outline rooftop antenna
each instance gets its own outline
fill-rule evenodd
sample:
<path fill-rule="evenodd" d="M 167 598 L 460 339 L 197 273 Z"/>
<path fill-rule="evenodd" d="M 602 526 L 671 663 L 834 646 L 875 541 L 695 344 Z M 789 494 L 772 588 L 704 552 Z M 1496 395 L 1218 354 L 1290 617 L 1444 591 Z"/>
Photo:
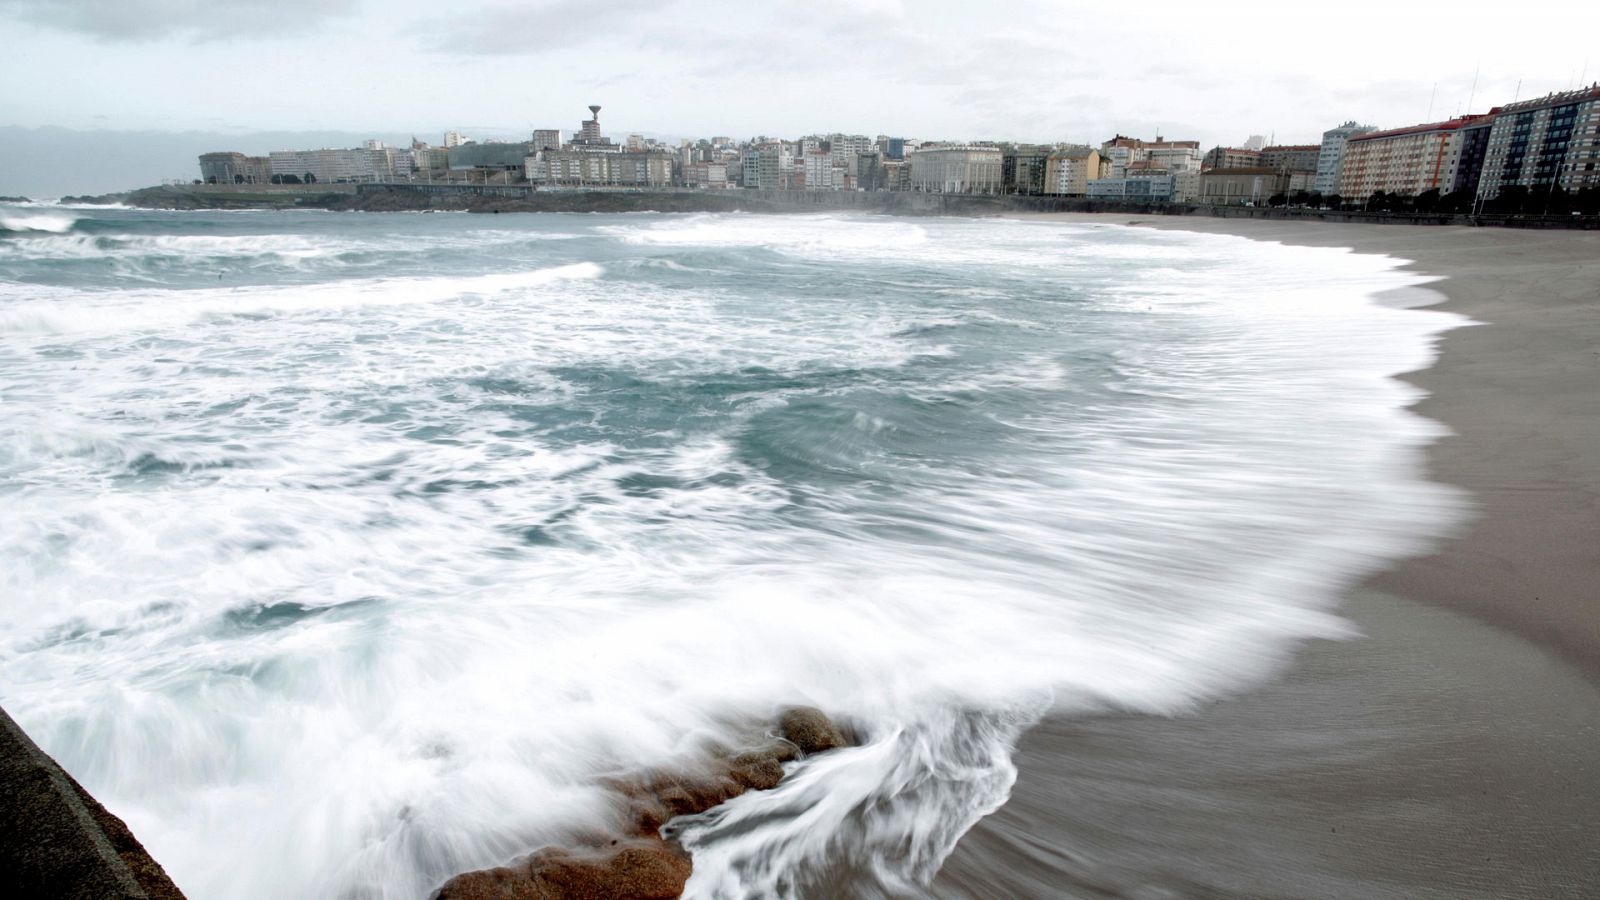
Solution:
<path fill-rule="evenodd" d="M 1517 102 L 1520 98 L 1520 89 L 1523 80 L 1519 79 L 1515 93 L 1513 103 Z"/>
<path fill-rule="evenodd" d="M 1433 110 L 1437 92 L 1437 82 L 1435 82 L 1430 97 L 1430 101 L 1427 114 L 1424 121 L 1431 121 Z"/>
<path fill-rule="evenodd" d="M 1479 77 L 1479 72 L 1481 68 L 1481 63 L 1475 66 L 1475 71 L 1473 83 L 1467 106 L 1467 113 L 1470 114 L 1474 105 L 1476 89 Z"/>

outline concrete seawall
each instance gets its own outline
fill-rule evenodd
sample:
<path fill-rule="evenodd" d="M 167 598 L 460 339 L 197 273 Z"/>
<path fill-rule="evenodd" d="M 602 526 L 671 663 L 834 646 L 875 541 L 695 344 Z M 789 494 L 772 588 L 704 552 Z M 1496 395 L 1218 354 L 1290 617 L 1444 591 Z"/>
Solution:
<path fill-rule="evenodd" d="M 158 863 L 144 849 L 121 819 L 110 813 L 36 745 L 7 713 L 0 709 L 0 784 L 7 808 L 0 818 L 0 867 L 10 896 L 47 900 L 183 900 L 183 896 Z"/>

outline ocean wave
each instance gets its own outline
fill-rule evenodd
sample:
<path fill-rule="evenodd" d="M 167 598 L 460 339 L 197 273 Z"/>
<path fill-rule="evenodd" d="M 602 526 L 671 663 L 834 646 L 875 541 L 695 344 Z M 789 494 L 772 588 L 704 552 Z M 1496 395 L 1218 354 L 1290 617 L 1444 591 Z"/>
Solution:
<path fill-rule="evenodd" d="M 20 234 L 34 233 L 61 234 L 69 232 L 78 221 L 78 217 L 62 214 L 33 214 L 29 215 L 0 215 L 0 230 Z"/>
<path fill-rule="evenodd" d="M 10 489 L 0 535 L 0 591 L 30 600 L 0 608 L 0 684 L 20 685 L 7 708 L 133 827 L 191 895 L 417 897 L 452 875 L 615 824 L 607 779 L 733 744 L 781 703 L 812 703 L 858 726 L 863 745 L 795 764 L 784 785 L 673 826 L 697 861 L 689 896 L 759 897 L 834 877 L 882 894 L 916 894 L 969 824 L 1006 799 L 1015 737 L 1042 713 L 1182 712 L 1272 676 L 1305 638 L 1349 635 L 1333 606 L 1339 591 L 1391 557 L 1420 550 L 1459 514 L 1459 497 L 1420 479 L 1420 451 L 1439 428 L 1406 412 L 1417 391 L 1389 376 L 1426 365 L 1453 315 L 1373 305 L 1372 293 L 1422 281 L 1386 259 L 1212 237 L 950 221 L 907 223 L 848 217 L 661 217 L 559 222 L 594 241 L 537 244 L 528 268 L 504 272 L 498 253 L 440 256 L 441 273 L 223 289 L 0 287 L 0 477 Z M 717 265 L 695 276 L 637 260 L 701 245 Z M 327 223 L 266 216 L 290 238 L 325 241 Z M 464 216 L 405 219 L 469 244 Z M 868 250 L 824 252 L 844 234 Z M 1148 264 L 1172 270 L 1159 280 L 1135 277 Z"/>
<path fill-rule="evenodd" d="M 0 307 L 0 333 L 102 333 L 158 330 L 204 323 L 207 319 L 433 303 L 471 297 L 485 297 L 601 278 L 605 270 L 595 263 L 584 262 L 527 271 L 460 277 L 374 278 L 327 282 L 307 286 L 169 290 L 142 289 L 122 292 L 73 295 L 54 292 L 50 299 L 25 300 Z M 27 287 L 25 294 L 45 293 Z"/>

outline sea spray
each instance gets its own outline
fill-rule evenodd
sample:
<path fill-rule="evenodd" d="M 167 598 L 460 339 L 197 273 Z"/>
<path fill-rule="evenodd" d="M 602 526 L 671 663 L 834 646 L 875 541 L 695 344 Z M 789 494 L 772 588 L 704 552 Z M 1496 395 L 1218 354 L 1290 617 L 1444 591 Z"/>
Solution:
<path fill-rule="evenodd" d="M 449 878 L 612 823 L 604 780 L 678 757 L 786 704 L 810 703 L 859 725 L 864 744 L 799 764 L 786 785 L 674 826 L 697 859 L 691 894 L 732 897 L 851 884 L 862 893 L 915 893 L 967 826 L 1006 797 L 1015 735 L 1043 711 L 1181 710 L 1272 675 L 1302 638 L 1346 633 L 1329 605 L 1341 587 L 1446 527 L 1456 500 L 1417 477 L 1418 450 L 1438 429 L 1404 411 L 1417 392 L 1388 376 L 1425 365 L 1450 315 L 1374 304 L 1374 293 L 1420 283 L 1393 259 L 1108 226 L 833 216 L 445 216 L 84 212 L 70 233 L 0 240 L 0 591 L 0 699 L 41 744 L 128 821 L 191 897 L 419 897 Z M 57 252 L 80 233 L 100 243 Z"/>

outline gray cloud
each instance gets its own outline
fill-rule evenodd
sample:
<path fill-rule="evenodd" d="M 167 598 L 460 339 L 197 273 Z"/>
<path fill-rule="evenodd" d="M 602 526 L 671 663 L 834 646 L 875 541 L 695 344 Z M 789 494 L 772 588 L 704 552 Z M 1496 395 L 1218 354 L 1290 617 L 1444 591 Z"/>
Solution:
<path fill-rule="evenodd" d="M 87 35 L 99 40 L 137 42 L 177 38 L 200 41 L 256 37 L 281 37 L 305 33 L 309 26 L 356 11 L 359 0 L 151 0 L 0 0 L 0 15 L 54 29 Z"/>
<path fill-rule="evenodd" d="M 408 35 L 420 38 L 426 48 L 440 52 L 468 54 L 515 55 L 579 46 L 598 39 L 616 40 L 618 34 L 630 31 L 635 22 L 619 23 L 615 17 L 665 9 L 671 4 L 660 0 L 609 0 L 604 5 L 605 17 L 597 20 L 595 4 L 589 0 L 554 0 L 536 5 L 502 5 L 425 20 L 406 30 Z"/>

